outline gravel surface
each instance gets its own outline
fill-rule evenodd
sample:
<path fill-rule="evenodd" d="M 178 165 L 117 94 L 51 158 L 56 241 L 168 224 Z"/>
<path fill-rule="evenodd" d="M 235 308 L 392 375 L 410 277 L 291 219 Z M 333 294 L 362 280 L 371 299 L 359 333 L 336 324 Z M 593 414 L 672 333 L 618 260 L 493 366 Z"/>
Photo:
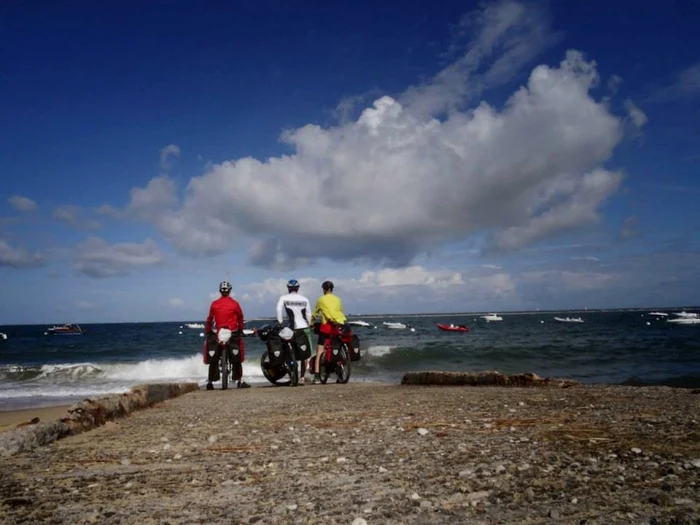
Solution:
<path fill-rule="evenodd" d="M 27 453 L 0 459 L 0 517 L 5 523 L 262 524 L 492 524 L 496 523 L 655 524 L 700 524 L 700 396 L 688 390 L 654 387 L 581 386 L 566 388 L 445 387 L 352 384 L 291 387 L 257 387 L 245 390 L 194 392 Z"/>

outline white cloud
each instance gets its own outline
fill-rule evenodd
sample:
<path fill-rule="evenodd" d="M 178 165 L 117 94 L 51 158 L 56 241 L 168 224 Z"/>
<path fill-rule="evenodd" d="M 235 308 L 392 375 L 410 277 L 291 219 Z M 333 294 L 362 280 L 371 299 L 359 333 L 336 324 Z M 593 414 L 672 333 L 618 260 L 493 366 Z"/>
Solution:
<path fill-rule="evenodd" d="M 249 256 L 254 264 L 278 269 L 291 268 L 318 258 L 379 261 L 393 267 L 409 265 L 415 255 L 445 241 L 463 240 L 477 233 L 487 236 L 491 250 L 512 250 L 599 220 L 598 208 L 618 187 L 623 175 L 603 168 L 623 136 L 623 120 L 589 92 L 599 83 L 596 64 L 571 50 L 557 67 L 541 65 L 533 69 L 526 84 L 516 90 L 501 110 L 484 101 L 465 110 L 458 110 L 457 99 L 467 102 L 474 93 L 452 88 L 460 83 L 494 86 L 514 72 L 548 42 L 549 33 L 538 12 L 515 2 L 500 2 L 476 15 L 478 33 L 460 61 L 468 68 L 446 69 L 429 82 L 396 98 L 380 97 L 355 120 L 326 128 L 310 124 L 284 133 L 281 139 L 294 148 L 295 154 L 267 159 L 242 158 L 214 165 L 203 175 L 190 180 L 181 203 L 174 182 L 165 175 L 154 179 L 144 188 L 132 189 L 129 214 L 150 223 L 180 253 L 203 256 L 224 253 L 246 237 L 256 239 Z M 438 120 L 425 109 L 440 112 L 447 108 L 449 112 Z M 448 69 L 453 80 L 448 90 L 443 90 Z"/>
<path fill-rule="evenodd" d="M 29 198 L 23 196 L 13 195 L 6 200 L 14 209 L 24 212 L 29 212 L 36 211 L 38 207 L 37 203 L 33 200 Z"/>
<path fill-rule="evenodd" d="M 111 205 L 104 204 L 94 209 L 94 212 L 99 215 L 109 217 L 115 219 L 121 219 L 125 218 L 125 212 Z"/>
<path fill-rule="evenodd" d="M 149 239 L 142 243 L 122 243 L 110 244 L 101 238 L 90 236 L 76 247 L 74 269 L 79 273 L 92 277 L 110 277 L 127 275 L 131 270 L 159 265 L 164 261 L 165 257 L 156 243 Z"/>
<path fill-rule="evenodd" d="M 638 131 L 647 124 L 648 118 L 645 113 L 630 100 L 629 99 L 625 101 L 625 107 L 628 113 L 628 116 L 634 126 Z"/>
<path fill-rule="evenodd" d="M 168 303 L 170 306 L 178 308 L 184 306 L 185 302 L 180 298 L 173 298 L 169 299 Z"/>
<path fill-rule="evenodd" d="M 688 99 L 700 97 L 700 62 L 696 62 L 679 73 L 672 83 L 657 90 L 649 99 L 650 101 L 661 102 L 667 102 L 680 99 Z"/>
<path fill-rule="evenodd" d="M 25 268 L 34 268 L 44 266 L 46 262 L 45 258 L 40 252 L 34 252 L 18 247 L 13 247 L 4 240 L 0 239 L 0 267 Z"/>
<path fill-rule="evenodd" d="M 170 166 L 170 158 L 179 158 L 181 152 L 180 147 L 174 144 L 170 144 L 161 149 L 160 154 L 160 166 L 162 170 L 167 170 Z"/>

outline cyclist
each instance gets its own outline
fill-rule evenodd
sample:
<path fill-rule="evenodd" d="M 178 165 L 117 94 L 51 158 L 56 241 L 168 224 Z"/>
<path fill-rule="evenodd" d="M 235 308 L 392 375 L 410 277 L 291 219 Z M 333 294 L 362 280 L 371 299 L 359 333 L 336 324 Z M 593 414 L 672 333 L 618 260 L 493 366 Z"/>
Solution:
<path fill-rule="evenodd" d="M 285 313 L 288 320 L 290 327 L 295 333 L 294 342 L 299 341 L 297 333 L 302 332 L 304 339 L 301 341 L 306 341 L 310 349 L 314 347 L 311 335 L 310 324 L 311 305 L 308 298 L 303 295 L 298 293 L 300 286 L 299 282 L 295 279 L 290 279 L 287 284 L 288 294 L 281 296 L 278 301 L 276 309 L 277 323 L 282 324 Z M 301 361 L 301 372 L 299 381 L 299 385 L 305 385 L 305 375 L 307 367 L 307 358 Z"/>
<path fill-rule="evenodd" d="M 209 314 L 207 318 L 205 330 L 208 335 L 208 345 L 215 345 L 216 351 L 214 357 L 209 359 L 209 366 L 208 381 L 206 387 L 207 391 L 213 389 L 212 381 L 217 381 L 219 376 L 218 364 L 220 357 L 219 347 L 212 329 L 212 320 L 217 329 L 226 327 L 233 331 L 239 331 L 240 363 L 235 365 L 233 371 L 233 379 L 238 381 L 237 388 L 247 388 L 251 386 L 242 380 L 242 363 L 244 359 L 244 350 L 242 338 L 242 332 L 244 325 L 243 313 L 239 303 L 229 295 L 233 286 L 227 281 L 222 281 L 219 286 L 221 297 L 211 303 Z"/>
<path fill-rule="evenodd" d="M 325 281 L 322 285 L 323 295 L 318 298 L 313 312 L 311 317 L 312 325 L 315 318 L 319 317 L 321 323 L 318 340 L 317 352 L 314 365 L 314 375 L 313 384 L 318 384 L 321 382 L 320 377 L 320 359 L 324 349 L 324 345 L 327 339 L 331 338 L 332 323 L 341 325 L 346 323 L 346 317 L 343 311 L 341 299 L 333 294 L 334 284 L 330 281 Z"/>

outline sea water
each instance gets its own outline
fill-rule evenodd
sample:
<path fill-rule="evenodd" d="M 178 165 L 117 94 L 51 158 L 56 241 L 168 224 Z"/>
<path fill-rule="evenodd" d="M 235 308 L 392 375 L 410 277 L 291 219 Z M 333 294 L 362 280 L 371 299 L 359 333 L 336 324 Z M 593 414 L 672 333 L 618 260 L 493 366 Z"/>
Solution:
<path fill-rule="evenodd" d="M 390 315 L 360 317 L 376 327 L 352 327 L 361 340 L 363 360 L 352 363 L 351 381 L 372 381 L 398 384 L 405 372 L 422 370 L 469 371 L 497 370 L 504 373 L 534 372 L 541 376 L 568 378 L 588 383 L 645 383 L 700 388 L 700 325 L 675 325 L 644 311 L 502 313 L 503 321 L 487 322 L 478 314 Z M 187 328 L 184 321 L 169 323 L 82 324 L 87 334 L 75 336 L 47 335 L 45 326 L 1 326 L 0 330 L 9 337 L 0 341 L 0 410 L 67 404 L 91 397 L 125 392 L 138 383 L 192 381 L 205 385 L 207 372 L 202 358 L 203 330 Z M 244 379 L 251 384 L 268 384 L 260 370 L 260 359 L 265 347 L 258 337 L 244 337 L 246 352 Z M 443 332 L 437 328 L 436 323 L 467 324 L 469 333 Z M 388 329 L 383 321 L 408 323 L 412 329 Z M 555 317 L 581 317 L 585 323 L 559 323 Z M 249 322 L 246 327 L 259 326 L 272 321 L 263 319 Z"/>

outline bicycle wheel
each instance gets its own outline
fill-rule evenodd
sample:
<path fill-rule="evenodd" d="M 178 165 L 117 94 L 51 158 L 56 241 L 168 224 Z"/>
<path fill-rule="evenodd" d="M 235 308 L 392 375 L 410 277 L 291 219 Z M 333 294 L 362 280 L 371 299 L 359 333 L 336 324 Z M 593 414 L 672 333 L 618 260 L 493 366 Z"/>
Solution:
<path fill-rule="evenodd" d="M 229 369 L 228 358 L 228 348 L 224 347 L 222 351 L 221 358 L 221 374 L 222 390 L 226 390 L 228 387 L 229 373 L 230 373 Z"/>
<path fill-rule="evenodd" d="M 351 373 L 351 363 L 349 357 L 349 353 L 346 343 L 341 346 L 341 353 L 342 357 L 340 361 L 336 364 L 336 371 L 338 378 L 338 383 L 345 384 L 349 381 Z"/>
<path fill-rule="evenodd" d="M 289 374 L 290 376 L 290 385 L 294 387 L 298 385 L 299 381 L 299 367 L 298 363 L 295 362 Z"/>
<path fill-rule="evenodd" d="M 266 351 L 261 357 L 261 369 L 264 376 L 268 381 L 274 385 L 280 386 L 284 386 L 290 383 L 285 374 L 280 375 L 279 368 L 269 367 L 269 357 Z"/>

